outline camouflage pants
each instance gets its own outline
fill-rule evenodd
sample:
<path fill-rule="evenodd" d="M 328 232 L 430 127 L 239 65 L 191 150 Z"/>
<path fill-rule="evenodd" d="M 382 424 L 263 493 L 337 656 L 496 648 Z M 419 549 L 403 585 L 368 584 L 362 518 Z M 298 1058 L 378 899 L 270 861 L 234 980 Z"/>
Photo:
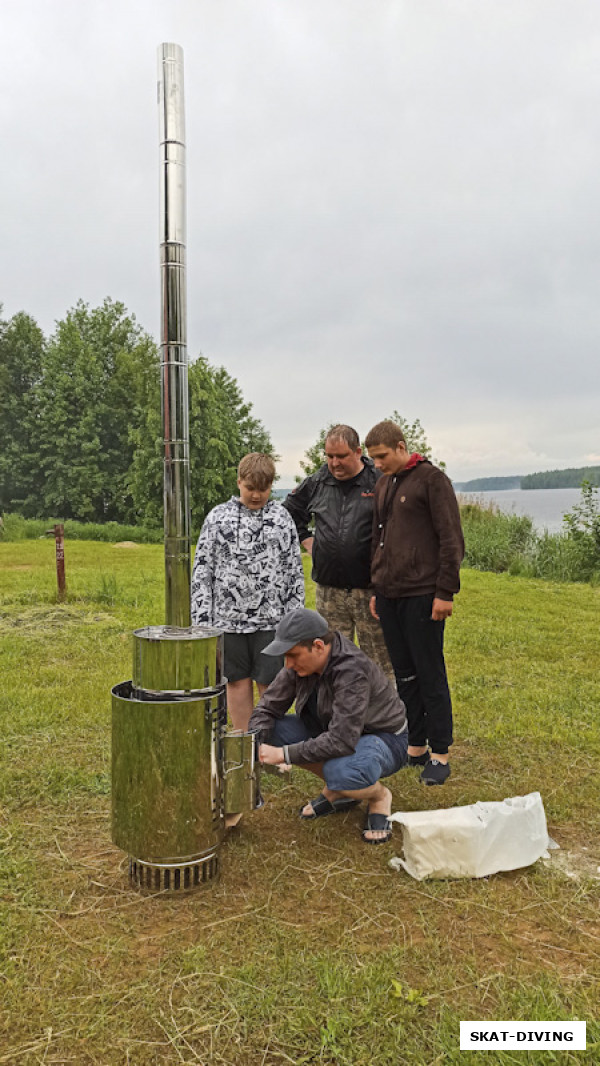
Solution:
<path fill-rule="evenodd" d="M 361 588 L 345 589 L 316 584 L 316 609 L 327 621 L 331 629 L 337 629 L 353 642 L 355 635 L 362 651 L 378 665 L 395 687 L 395 675 L 388 654 L 380 624 L 372 616 L 369 609 L 369 602 L 372 595 L 371 590 Z"/>

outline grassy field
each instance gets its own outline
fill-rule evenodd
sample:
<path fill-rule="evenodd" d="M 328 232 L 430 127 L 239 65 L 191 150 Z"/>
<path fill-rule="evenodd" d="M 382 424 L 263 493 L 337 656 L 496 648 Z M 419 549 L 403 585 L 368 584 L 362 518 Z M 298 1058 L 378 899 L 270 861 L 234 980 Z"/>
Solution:
<path fill-rule="evenodd" d="M 361 812 L 301 825 L 296 809 L 319 790 L 310 776 L 296 770 L 290 783 L 265 777 L 266 804 L 230 833 L 222 849 L 222 879 L 204 892 L 182 897 L 140 896 L 128 887 L 125 857 L 110 840 L 110 688 L 131 676 L 131 629 L 163 619 L 162 547 L 66 542 L 68 601 L 56 605 L 52 542 L 0 543 L 0 639 L 2 730 L 0 780 L 0 1064 L 204 1064 L 213 1066 L 279 1066 L 284 1063 L 332 1066 L 439 1066 L 459 1062 L 459 1019 L 587 1020 L 588 1052 L 470 1052 L 469 1063 L 596 1063 L 600 1058 L 599 996 L 600 948 L 599 880 L 600 756 L 598 649 L 600 589 L 467 570 L 447 636 L 447 655 L 455 704 L 456 730 L 451 779 L 443 789 L 424 789 L 415 770 L 405 769 L 393 779 L 394 810 L 430 809 L 541 791 L 552 836 L 562 845 L 553 862 L 483 880 L 417 882 L 388 868 L 389 858 L 400 851 L 400 831 L 386 847 L 365 847 L 360 839 Z"/>

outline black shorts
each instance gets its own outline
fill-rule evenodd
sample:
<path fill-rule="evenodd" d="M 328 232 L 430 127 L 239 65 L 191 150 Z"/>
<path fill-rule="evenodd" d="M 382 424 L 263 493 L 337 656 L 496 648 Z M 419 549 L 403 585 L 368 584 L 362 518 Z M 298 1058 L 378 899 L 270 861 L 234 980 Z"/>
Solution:
<path fill-rule="evenodd" d="M 249 678 L 258 683 L 268 686 L 283 666 L 283 656 L 262 655 L 262 651 L 274 638 L 274 630 L 267 630 L 248 633 L 224 633 L 224 673 L 227 680 L 233 682 Z"/>

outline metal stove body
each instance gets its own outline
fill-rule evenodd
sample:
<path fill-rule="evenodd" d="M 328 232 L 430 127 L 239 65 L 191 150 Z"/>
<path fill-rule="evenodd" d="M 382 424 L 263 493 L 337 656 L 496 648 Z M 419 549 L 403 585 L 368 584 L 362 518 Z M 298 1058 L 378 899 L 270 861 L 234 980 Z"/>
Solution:
<path fill-rule="evenodd" d="M 147 626 L 134 632 L 132 680 L 117 684 L 112 691 L 112 812 L 113 842 L 128 854 L 130 878 L 135 886 L 154 891 L 191 889 L 213 882 L 219 871 L 219 852 L 224 836 L 226 815 L 252 809 L 260 803 L 259 768 L 253 735 L 227 732 L 226 681 L 222 672 L 222 635 L 218 630 L 191 626 L 190 599 L 190 498 L 185 219 L 185 134 L 182 48 L 172 43 L 159 47 L 158 93 L 160 136 L 161 304 L 161 407 L 164 443 L 165 625 Z"/>

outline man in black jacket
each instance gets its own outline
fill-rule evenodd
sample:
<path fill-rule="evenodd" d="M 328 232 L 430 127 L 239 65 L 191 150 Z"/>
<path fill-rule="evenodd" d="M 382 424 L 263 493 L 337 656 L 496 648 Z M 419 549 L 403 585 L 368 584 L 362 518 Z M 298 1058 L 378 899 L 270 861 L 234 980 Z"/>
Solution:
<path fill-rule="evenodd" d="M 295 764 L 322 777 L 326 785 L 320 795 L 303 806 L 300 813 L 303 821 L 343 811 L 364 800 L 368 807 L 363 839 L 370 844 L 384 843 L 391 835 L 390 815 L 392 794 L 379 778 L 391 776 L 406 763 L 407 739 L 406 712 L 394 686 L 365 654 L 340 633 L 331 631 L 326 620 L 316 611 L 301 608 L 288 613 L 277 625 L 274 640 L 262 652 L 266 655 L 285 655 L 285 665 L 260 699 L 251 716 L 249 729 L 259 734 L 261 763 L 283 767 Z M 286 713 L 295 702 L 295 714 Z"/>
<path fill-rule="evenodd" d="M 362 455 L 358 434 L 351 426 L 341 424 L 330 428 L 325 443 L 326 463 L 314 474 L 306 478 L 283 502 L 295 522 L 301 544 L 312 556 L 312 576 L 316 584 L 316 608 L 327 620 L 331 629 L 341 631 L 351 642 L 356 635 L 361 648 L 384 672 L 391 681 L 394 675 L 380 627 L 368 610 L 371 595 L 370 562 L 374 490 L 379 474 L 371 460 Z M 310 521 L 314 519 L 314 534 L 309 530 Z"/>

